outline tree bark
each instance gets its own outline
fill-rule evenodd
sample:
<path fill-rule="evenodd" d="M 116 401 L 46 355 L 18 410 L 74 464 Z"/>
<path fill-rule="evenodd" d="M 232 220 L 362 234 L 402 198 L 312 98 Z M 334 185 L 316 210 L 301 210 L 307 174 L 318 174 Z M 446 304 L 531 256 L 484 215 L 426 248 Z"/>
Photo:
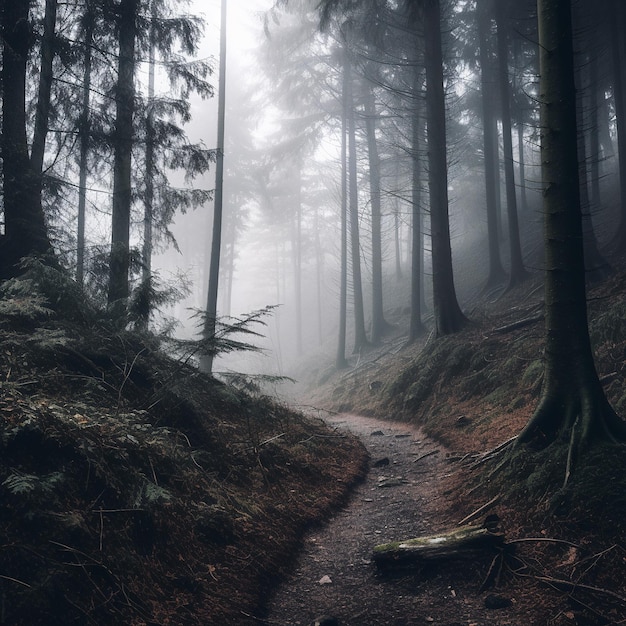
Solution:
<path fill-rule="evenodd" d="M 619 167 L 620 198 L 618 224 L 612 243 L 622 251 L 626 246 L 626 86 L 624 82 L 623 73 L 626 66 L 626 47 L 621 26 L 625 21 L 626 11 L 621 0 L 613 0 L 612 8 L 611 31 L 611 46 L 613 70 L 613 94 L 616 114 L 617 136 Z"/>
<path fill-rule="evenodd" d="M 227 0 L 221 0 L 220 36 L 220 65 L 218 103 L 217 152 L 216 163 L 216 184 L 214 200 L 210 262 L 206 312 L 203 334 L 206 340 L 215 336 L 217 319 L 217 307 L 221 252 L 223 209 L 223 188 L 224 166 L 226 84 L 227 23 Z M 214 354 L 204 354 L 200 360 L 200 369 L 206 373 L 212 374 Z"/>
<path fill-rule="evenodd" d="M 366 333 L 362 287 L 358 200 L 356 135 L 351 65 L 351 61 L 348 55 L 346 66 L 348 76 L 346 85 L 348 149 L 349 196 L 350 234 L 354 320 L 354 353 L 358 353 L 368 343 Z"/>
<path fill-rule="evenodd" d="M 83 87 L 82 91 L 81 116 L 79 123 L 80 153 L 79 162 L 79 191 L 77 225 L 77 256 L 76 279 L 79 284 L 83 284 L 84 280 L 85 250 L 86 193 L 87 189 L 87 165 L 89 152 L 90 134 L 90 101 L 94 16 L 92 10 L 91 3 L 87 2 L 85 9 L 84 55 L 83 59 L 84 69 Z"/>
<path fill-rule="evenodd" d="M 341 142 L 341 204 L 340 279 L 339 326 L 336 360 L 336 368 L 341 369 L 347 367 L 346 352 L 347 300 L 347 223 L 348 201 L 348 168 L 347 145 L 347 130 L 348 102 L 347 93 L 349 77 L 348 62 L 348 53 L 344 43 L 343 60 L 342 107 Z"/>
<path fill-rule="evenodd" d="M 121 0 L 119 8 L 119 31 L 118 74 L 116 88 L 116 114 L 113 186 L 112 225 L 110 271 L 108 299 L 109 303 L 127 300 L 129 293 L 129 258 L 130 220 L 132 200 L 131 175 L 133 136 L 134 101 L 135 93 L 134 84 L 136 24 L 139 0 Z"/>
<path fill-rule="evenodd" d="M 421 195 L 422 171 L 420 155 L 421 141 L 421 134 L 423 130 L 421 98 L 423 83 L 423 77 L 420 69 L 416 62 L 414 69 L 412 101 L 411 126 L 412 137 L 411 144 L 411 195 L 412 217 L 411 232 L 412 236 L 411 255 L 411 284 L 410 317 L 408 343 L 414 342 L 425 330 L 422 320 L 423 272 L 423 244 Z"/>
<path fill-rule="evenodd" d="M 1 141 L 3 165 L 3 189 L 5 233 L 3 238 L 0 259 L 0 274 L 5 278 L 17 275 L 20 271 L 18 265 L 21 258 L 30 255 L 47 255 L 52 252 L 41 202 L 41 169 L 35 171 L 29 157 L 26 126 L 26 80 L 27 62 L 32 42 L 32 34 L 29 23 L 29 0 L 13 0 L 2 3 L 2 32 L 3 38 L 1 75 L 3 88 L 2 109 L 2 134 Z"/>
<path fill-rule="evenodd" d="M 540 402 L 533 416 L 518 438 L 516 446 L 532 442 L 546 445 L 559 437 L 572 442 L 570 449 L 573 455 L 599 440 L 626 440 L 626 426 L 609 405 L 596 372 L 588 330 L 579 175 L 577 152 L 577 131 L 570 0 L 537 0 L 539 24 L 541 147 L 545 254 L 546 252 L 545 289 L 546 335 L 544 380 Z"/>
<path fill-rule="evenodd" d="M 443 80 L 443 62 L 439 0 L 424 0 L 424 32 L 425 42 L 427 133 L 429 173 L 429 190 L 433 270 L 433 301 L 436 337 L 458 332 L 468 322 L 458 303 L 454 285 L 448 207 L 447 145 L 446 141 L 445 98 Z"/>
<path fill-rule="evenodd" d="M 372 555 L 372 559 L 379 569 L 387 569 L 423 564 L 427 562 L 463 558 L 476 558 L 477 555 L 484 554 L 490 555 L 504 544 L 504 536 L 499 533 L 495 533 L 482 526 L 465 526 L 446 533 L 420 537 L 375 546 Z"/>
<path fill-rule="evenodd" d="M 381 223 L 381 186 L 380 182 L 381 170 L 376 134 L 376 125 L 377 115 L 373 89 L 370 83 L 365 88 L 365 114 L 369 163 L 370 196 L 372 227 L 372 312 L 371 341 L 375 344 L 381 340 L 387 326 L 384 316 L 383 301 L 382 252 Z"/>
<path fill-rule="evenodd" d="M 498 80 L 501 108 L 501 114 L 503 141 L 503 156 L 505 172 L 505 182 L 509 240 L 510 262 L 508 289 L 512 288 L 524 281 L 528 275 L 524 267 L 521 247 L 514 173 L 510 98 L 508 68 L 508 38 L 502 1 L 495 1 L 495 11 L 497 31 L 498 67 Z"/>
<path fill-rule="evenodd" d="M 478 26 L 482 97 L 483 146 L 486 214 L 487 219 L 489 270 L 485 289 L 490 289 L 504 282 L 506 274 L 501 261 L 499 242 L 498 209 L 496 186 L 499 182 L 499 166 L 496 152 L 497 144 L 495 139 L 497 132 L 497 126 L 493 95 L 494 84 L 488 44 L 488 38 L 490 22 L 490 15 L 488 11 L 487 0 L 481 0 L 478 6 Z"/>

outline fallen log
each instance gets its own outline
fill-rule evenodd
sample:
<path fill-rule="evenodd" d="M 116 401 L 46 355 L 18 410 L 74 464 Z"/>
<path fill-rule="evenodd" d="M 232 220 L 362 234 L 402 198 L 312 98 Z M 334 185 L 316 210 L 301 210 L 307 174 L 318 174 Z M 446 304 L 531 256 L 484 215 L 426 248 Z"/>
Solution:
<path fill-rule="evenodd" d="M 386 569 L 424 564 L 428 562 L 439 560 L 465 558 L 474 558 L 481 554 L 492 555 L 496 550 L 504 545 L 504 535 L 498 532 L 494 532 L 483 526 L 472 526 L 468 525 L 445 533 L 414 538 L 406 540 L 377 545 L 373 548 L 372 559 L 379 569 Z"/>

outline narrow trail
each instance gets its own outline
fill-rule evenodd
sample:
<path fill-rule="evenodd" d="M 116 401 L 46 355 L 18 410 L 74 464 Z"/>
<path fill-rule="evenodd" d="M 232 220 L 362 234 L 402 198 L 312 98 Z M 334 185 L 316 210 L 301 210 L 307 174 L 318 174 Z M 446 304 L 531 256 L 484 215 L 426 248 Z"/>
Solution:
<path fill-rule="evenodd" d="M 267 625 L 312 625 L 319 616 L 333 616 L 343 626 L 366 626 L 427 624 L 434 622 L 448 624 L 472 623 L 465 619 L 453 622 L 437 620 L 438 604 L 440 614 L 449 615 L 451 611 L 460 617 L 467 612 L 463 599 L 446 586 L 444 594 L 437 583 L 437 598 L 423 586 L 429 581 L 416 581 L 415 575 L 391 580 L 379 578 L 370 559 L 373 546 L 386 542 L 438 531 L 452 522 L 441 518 L 441 510 L 447 508 L 442 501 L 442 476 L 451 471 L 445 449 L 423 435 L 420 430 L 407 424 L 384 421 L 352 415 L 340 415 L 326 421 L 332 426 L 349 431 L 361 437 L 371 456 L 371 469 L 365 480 L 355 491 L 348 505 L 333 518 L 328 525 L 310 535 L 306 540 L 295 570 L 271 601 Z"/>

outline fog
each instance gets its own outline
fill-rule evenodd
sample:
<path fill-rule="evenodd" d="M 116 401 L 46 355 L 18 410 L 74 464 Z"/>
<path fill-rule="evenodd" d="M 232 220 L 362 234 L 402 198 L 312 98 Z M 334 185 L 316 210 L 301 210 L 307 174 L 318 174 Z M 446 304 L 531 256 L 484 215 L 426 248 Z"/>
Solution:
<path fill-rule="evenodd" d="M 334 365 L 340 326 L 342 199 L 357 204 L 360 262 L 366 333 L 373 333 L 375 300 L 382 297 L 386 335 L 401 341 L 410 332 L 413 205 L 419 204 L 423 229 L 422 319 L 428 329 L 432 318 L 432 273 L 430 233 L 429 163 L 421 32 L 407 32 L 391 2 L 384 22 L 378 24 L 357 11 L 351 43 L 352 106 L 355 122 L 353 153 L 347 155 L 346 177 L 343 181 L 342 133 L 347 133 L 344 78 L 345 17 L 332 18 L 322 34 L 315 2 L 292 2 L 277 8 L 272 1 L 229 2 L 228 31 L 223 242 L 217 315 L 226 321 L 272 306 L 257 341 L 264 353 L 233 355 L 216 360 L 214 370 L 304 377 Z M 541 271 L 540 173 L 538 151 L 537 60 L 530 6 L 525 5 L 507 17 L 509 62 L 505 69 L 511 98 L 507 122 L 511 127 L 512 156 L 506 153 L 501 97 L 496 95 L 497 73 L 494 59 L 487 82 L 480 72 L 474 2 L 450 3 L 443 15 L 446 102 L 448 206 L 455 286 L 462 309 L 470 306 L 479 293 L 502 291 L 507 279 L 490 285 L 489 228 L 496 228 L 499 260 L 507 273 L 516 236 L 528 271 Z M 198 332 L 191 314 L 206 305 L 213 205 L 209 204 L 175 216 L 171 229 L 178 246 L 160 250 L 152 265 L 163 281 L 186 282 L 190 293 L 163 313 L 179 320 L 178 334 L 191 337 Z M 616 209 L 616 129 L 610 75 L 595 77 L 580 73 L 591 122 L 585 124 L 590 150 L 585 178 L 592 189 L 589 204 L 600 243 L 608 241 Z M 193 97 L 189 137 L 214 148 L 217 125 L 217 99 L 203 100 Z M 353 363 L 368 349 L 355 343 L 355 257 L 347 250 L 347 361 Z M 489 225 L 485 181 L 484 112 L 495 130 L 495 223 Z M 191 9 L 205 14 L 207 26 L 200 55 L 213 58 L 216 73 L 219 35 L 219 2 L 196 2 Z M 513 161 L 515 212 L 519 219 L 519 233 L 511 235 L 506 160 Z M 374 197 L 380 200 L 380 263 L 383 294 L 376 294 L 375 224 Z M 214 166 L 209 173 L 192 182 L 195 187 L 214 189 Z M 350 159 L 355 159 L 357 197 L 349 194 Z M 495 22 L 491 23 L 489 50 L 495 51 Z M 494 102 L 491 114 L 481 103 L 486 96 Z M 374 136 L 367 124 L 374 114 Z"/>

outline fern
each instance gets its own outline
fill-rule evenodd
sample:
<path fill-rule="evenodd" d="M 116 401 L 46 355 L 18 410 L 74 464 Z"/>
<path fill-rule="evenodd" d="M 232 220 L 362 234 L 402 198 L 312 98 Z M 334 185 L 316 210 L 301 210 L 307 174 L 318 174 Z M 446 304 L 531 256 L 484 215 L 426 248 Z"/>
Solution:
<path fill-rule="evenodd" d="M 61 472 L 53 472 L 49 474 L 41 476 L 33 474 L 23 473 L 15 470 L 1 483 L 11 493 L 15 495 L 21 495 L 38 496 L 53 493 L 57 486 L 63 482 L 65 475 Z"/>
<path fill-rule="evenodd" d="M 170 491 L 152 482 L 146 481 L 139 489 L 134 501 L 134 505 L 136 508 L 147 507 L 159 503 L 171 501 L 172 495 Z"/>

